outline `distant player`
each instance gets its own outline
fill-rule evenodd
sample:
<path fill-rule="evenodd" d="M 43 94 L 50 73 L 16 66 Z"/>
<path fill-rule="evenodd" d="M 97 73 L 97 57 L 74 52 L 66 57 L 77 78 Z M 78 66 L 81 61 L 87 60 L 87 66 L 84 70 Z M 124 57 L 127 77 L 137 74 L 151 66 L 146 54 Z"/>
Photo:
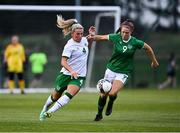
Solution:
<path fill-rule="evenodd" d="M 166 81 L 165 81 L 157 87 L 159 88 L 157 89 L 161 89 L 160 90 L 165 88 L 168 87 L 174 87 L 172 88 L 176 87 L 176 68 L 177 70 L 176 61 L 175 54 L 174 53 L 170 53 L 167 67 L 167 77 Z"/>
<path fill-rule="evenodd" d="M 25 61 L 25 53 L 23 45 L 20 43 L 19 42 L 19 37 L 17 35 L 13 35 L 11 39 L 11 43 L 9 44 L 8 45 L 6 49 L 5 50 L 4 60 L 7 65 L 8 76 L 9 78 L 8 82 L 8 86 L 10 90 L 11 93 L 13 93 L 13 90 L 15 86 L 14 78 L 15 74 L 17 74 L 19 87 L 21 89 L 21 93 L 24 94 L 25 83 L 23 75 L 23 65 Z"/>
<path fill-rule="evenodd" d="M 103 111 L 104 105 L 105 107 L 107 97 L 109 96 L 109 100 L 106 111 L 106 115 L 110 115 L 112 112 L 113 103 L 117 97 L 117 93 L 122 89 L 127 80 L 129 76 L 128 76 L 133 70 L 133 58 L 135 53 L 137 49 L 144 49 L 148 55 L 151 60 L 151 67 L 154 68 L 158 67 L 159 65 L 152 49 L 148 44 L 141 40 L 139 40 L 132 36 L 131 35 L 134 29 L 134 26 L 132 22 L 128 20 L 127 20 L 122 23 L 120 28 L 119 29 L 116 34 L 100 35 L 93 35 L 88 37 L 96 41 L 109 41 L 113 42 L 114 47 L 113 48 L 113 53 L 107 65 L 107 70 L 106 70 L 104 78 L 112 82 L 112 87 L 111 91 L 107 94 L 105 94 L 101 93 L 99 98 L 98 105 L 98 112 L 94 120 L 96 121 L 100 121 L 103 117 L 102 113 Z"/>
<path fill-rule="evenodd" d="M 64 47 L 63 54 L 62 52 L 61 62 L 62 68 L 59 74 L 56 79 L 55 84 L 54 90 L 50 96 L 48 98 L 41 112 L 39 117 L 40 121 L 42 121 L 46 118 L 51 116 L 51 113 L 53 113 L 69 102 L 80 90 L 83 84 L 86 77 L 87 67 L 87 62 L 89 50 L 88 49 L 89 44 L 93 41 L 89 40 L 89 42 L 86 37 L 83 37 L 83 35 L 84 29 L 82 25 L 77 22 L 77 20 L 73 19 L 69 19 L 65 21 L 62 17 L 63 16 L 57 16 L 57 25 L 63 32 L 65 36 L 70 34 L 71 38 L 68 41 Z M 55 102 L 55 103 L 50 109 L 49 107 Z M 89 32 L 90 32 L 93 27 L 90 27 Z M 63 94 L 64 90 L 66 92 Z"/>
<path fill-rule="evenodd" d="M 31 72 L 32 72 L 34 76 L 32 82 L 30 83 L 30 87 L 33 88 L 41 87 L 42 83 L 42 80 L 41 79 L 44 72 L 45 66 L 47 62 L 47 57 L 45 53 L 41 52 L 40 53 L 37 49 L 37 52 L 34 52 L 30 55 L 29 60 L 30 64 L 31 62 Z"/>

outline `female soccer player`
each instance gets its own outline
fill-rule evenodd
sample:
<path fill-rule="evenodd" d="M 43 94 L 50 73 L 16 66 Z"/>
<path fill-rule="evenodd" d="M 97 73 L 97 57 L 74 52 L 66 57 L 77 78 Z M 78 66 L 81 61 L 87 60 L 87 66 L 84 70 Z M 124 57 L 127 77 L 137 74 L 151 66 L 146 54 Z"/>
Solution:
<path fill-rule="evenodd" d="M 20 42 L 19 44 L 19 37 L 17 35 L 13 35 L 11 39 L 11 43 L 9 44 L 8 45 L 5 51 L 4 58 L 6 64 L 7 62 L 7 69 L 9 78 L 8 82 L 8 86 L 10 90 L 10 93 L 13 94 L 13 90 L 15 86 L 14 79 L 15 74 L 17 74 L 19 87 L 21 90 L 21 94 L 24 94 L 25 83 L 23 75 L 23 71 L 24 71 L 23 69 L 24 65 L 23 67 L 25 60 L 25 51 L 23 46 Z"/>
<path fill-rule="evenodd" d="M 65 36 L 70 34 L 71 35 L 71 39 L 69 39 L 67 43 L 64 47 L 63 54 L 62 52 L 61 62 L 62 68 L 59 75 L 57 76 L 55 84 L 55 88 L 51 95 L 48 98 L 41 112 L 39 117 L 40 121 L 46 120 L 45 119 L 45 118 L 50 117 L 52 113 L 56 111 L 69 102 L 79 91 L 85 79 L 86 75 L 88 52 L 88 47 L 92 42 L 92 40 L 87 40 L 85 36 L 84 38 L 83 35 L 84 30 L 83 26 L 76 22 L 78 21 L 74 19 L 69 19 L 65 21 L 62 17 L 63 16 L 57 16 L 57 25 L 63 32 Z M 94 27 L 89 27 L 89 31 L 90 33 L 93 28 Z M 55 103 L 50 109 L 49 107 L 55 102 Z M 64 90 L 66 92 L 63 94 Z"/>
<path fill-rule="evenodd" d="M 103 111 L 104 105 L 105 107 L 107 97 L 109 96 L 109 101 L 107 106 L 106 113 L 105 113 L 108 117 L 112 112 L 113 103 L 117 97 L 117 93 L 122 89 L 128 78 L 128 75 L 132 72 L 133 68 L 133 59 L 136 49 L 140 49 L 143 48 L 146 52 L 151 60 L 151 67 L 154 68 L 158 67 L 159 65 L 152 49 L 149 45 L 141 40 L 139 40 L 132 36 L 131 35 L 134 29 L 134 25 L 133 24 L 130 20 L 125 20 L 121 25 L 116 34 L 100 35 L 92 35 L 88 37 L 96 41 L 109 41 L 113 42 L 114 47 L 113 48 L 113 53 L 107 65 L 107 70 L 106 70 L 104 78 L 112 82 L 112 87 L 111 91 L 107 94 L 105 94 L 101 93 L 98 102 L 98 112 L 94 120 L 95 121 L 100 121 L 103 117 L 102 113 Z"/>

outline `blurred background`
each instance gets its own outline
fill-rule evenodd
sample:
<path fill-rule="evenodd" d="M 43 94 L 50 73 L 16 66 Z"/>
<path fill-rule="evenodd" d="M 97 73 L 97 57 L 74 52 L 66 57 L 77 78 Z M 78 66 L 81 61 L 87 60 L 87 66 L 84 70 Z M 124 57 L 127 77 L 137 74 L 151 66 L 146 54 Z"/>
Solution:
<path fill-rule="evenodd" d="M 135 28 L 133 35 L 149 44 L 153 48 L 161 66 L 156 70 L 152 70 L 150 66 L 150 61 L 144 50 L 137 51 L 135 55 L 135 69 L 126 87 L 139 88 L 156 87 L 161 83 L 166 80 L 167 76 L 166 72 L 169 56 L 170 53 L 174 53 L 176 58 L 176 67 L 177 87 L 179 87 L 180 78 L 180 73 L 178 69 L 180 56 L 180 0 L 110 0 L 93 0 L 89 1 L 77 0 L 30 0 L 32 1 L 25 0 L 21 1 L 17 0 L 1 0 L 0 5 L 36 5 L 81 6 L 117 6 L 121 8 L 121 13 L 120 17 L 121 21 L 128 19 L 134 20 Z M 62 14 L 65 19 L 73 18 L 77 18 L 80 23 L 85 27 L 85 35 L 88 35 L 88 27 L 95 24 L 95 18 L 100 12 L 96 11 L 92 12 L 88 11 L 84 12 L 72 11 L 33 11 L 29 10 L 25 11 L 20 11 L 0 10 L 0 51 L 1 57 L 0 70 L 0 88 L 5 88 L 4 84 L 6 77 L 3 65 L 3 57 L 4 51 L 12 35 L 17 34 L 20 38 L 20 42 L 25 46 L 27 60 L 31 54 L 38 49 L 39 51 L 44 52 L 47 56 L 47 63 L 45 66 L 45 70 L 42 76 L 42 81 L 41 87 L 49 88 L 53 87 L 54 81 L 60 70 L 60 59 L 63 48 L 68 38 L 64 38 L 61 31 L 56 26 L 56 14 Z M 89 87 L 95 87 L 98 80 L 102 78 L 106 68 L 106 64 L 112 53 L 112 45 L 106 41 L 96 44 L 95 55 L 92 66 L 92 70 Z M 114 17 L 103 17 L 100 22 L 98 34 L 106 34 L 114 32 Z M 31 66 L 30 62 L 27 62 L 25 74 L 26 84 L 27 88 L 34 77 L 31 71 Z"/>

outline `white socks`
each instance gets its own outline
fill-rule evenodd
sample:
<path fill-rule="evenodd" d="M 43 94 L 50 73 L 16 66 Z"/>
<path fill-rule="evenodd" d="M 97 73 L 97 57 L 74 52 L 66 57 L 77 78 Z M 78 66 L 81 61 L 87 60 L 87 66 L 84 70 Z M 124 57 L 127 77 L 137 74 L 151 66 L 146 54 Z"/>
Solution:
<path fill-rule="evenodd" d="M 56 102 L 47 112 L 48 113 L 52 113 L 56 111 L 62 107 L 63 106 L 67 104 L 70 100 L 70 99 L 67 95 L 63 95 L 63 96 L 59 98 Z"/>
<path fill-rule="evenodd" d="M 51 95 L 50 95 L 47 100 L 43 108 L 44 111 L 47 111 L 49 106 L 53 104 L 55 102 L 53 101 L 52 100 Z"/>

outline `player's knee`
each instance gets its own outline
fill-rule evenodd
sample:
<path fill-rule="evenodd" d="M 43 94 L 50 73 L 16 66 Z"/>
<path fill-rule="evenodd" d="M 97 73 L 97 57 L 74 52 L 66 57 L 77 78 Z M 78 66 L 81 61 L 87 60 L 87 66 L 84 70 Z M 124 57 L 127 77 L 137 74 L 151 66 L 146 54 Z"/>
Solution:
<path fill-rule="evenodd" d="M 100 93 L 100 96 L 103 97 L 107 97 L 108 95 L 108 93 Z"/>
<path fill-rule="evenodd" d="M 117 94 L 117 92 L 111 91 L 110 91 L 108 95 L 111 96 L 116 96 Z"/>
<path fill-rule="evenodd" d="M 51 99 L 54 103 L 55 102 L 59 99 L 53 95 L 51 95 Z"/>
<path fill-rule="evenodd" d="M 51 97 L 52 101 L 56 102 L 54 101 L 56 101 L 60 98 L 61 94 L 54 92 L 51 94 Z"/>

